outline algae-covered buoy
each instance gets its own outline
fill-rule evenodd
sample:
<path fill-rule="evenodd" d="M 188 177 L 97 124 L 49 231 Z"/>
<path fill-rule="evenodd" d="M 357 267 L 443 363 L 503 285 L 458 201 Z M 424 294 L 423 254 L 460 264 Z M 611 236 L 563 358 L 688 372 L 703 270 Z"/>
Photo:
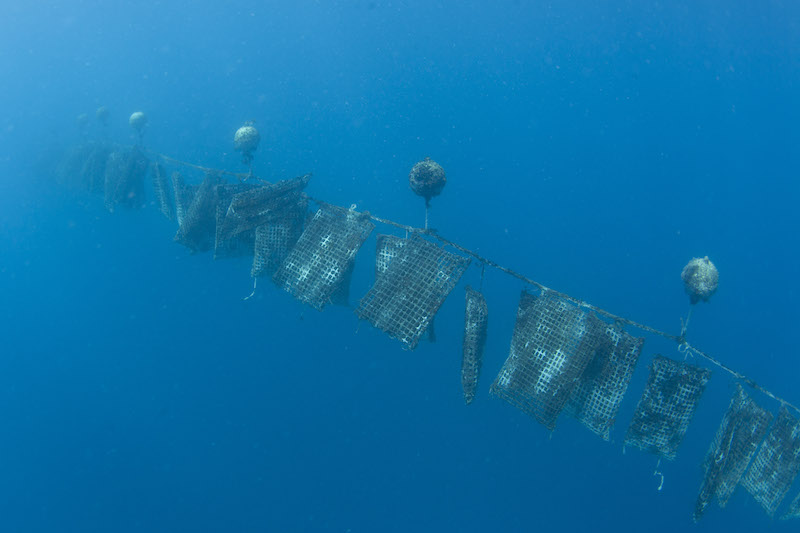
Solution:
<path fill-rule="evenodd" d="M 424 160 L 420 161 L 413 166 L 409 175 L 409 186 L 415 194 L 424 198 L 426 208 L 425 227 L 427 230 L 428 224 L 428 210 L 430 207 L 430 199 L 435 196 L 439 196 L 446 184 L 446 177 L 444 169 L 436 162 L 427 157 Z"/>

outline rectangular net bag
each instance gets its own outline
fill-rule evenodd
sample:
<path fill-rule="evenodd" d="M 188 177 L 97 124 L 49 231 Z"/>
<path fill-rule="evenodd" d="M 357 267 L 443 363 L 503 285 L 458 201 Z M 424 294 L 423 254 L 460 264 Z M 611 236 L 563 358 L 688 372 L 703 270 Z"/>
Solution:
<path fill-rule="evenodd" d="M 323 205 L 311 219 L 294 247 L 272 277 L 275 283 L 301 301 L 319 310 L 332 301 L 341 284 L 346 281 L 358 250 L 374 228 L 369 215 L 329 205 Z"/>
<path fill-rule="evenodd" d="M 491 392 L 534 418 L 550 430 L 555 429 L 556 420 L 565 406 L 585 369 L 594 356 L 598 344 L 601 323 L 594 315 L 579 308 L 571 302 L 546 291 L 537 297 L 523 290 L 520 300 L 509 355 L 491 387 Z"/>
<path fill-rule="evenodd" d="M 746 394 L 739 384 L 708 451 L 703 464 L 704 477 L 695 507 L 694 520 L 699 520 L 712 500 L 716 498 L 720 507 L 725 507 L 755 454 L 766 433 L 773 414 L 759 406 Z"/>
<path fill-rule="evenodd" d="M 742 483 L 745 488 L 770 516 L 774 515 L 793 483 L 800 469 L 800 422 L 790 414 L 786 407 L 782 406 L 773 426 L 744 477 Z"/>
<path fill-rule="evenodd" d="M 589 363 L 580 378 L 570 399 L 567 410 L 591 431 L 605 440 L 609 442 L 617 414 L 641 354 L 644 339 L 631 336 L 619 325 L 602 323 L 598 320 L 599 333 L 594 357 Z"/>
<path fill-rule="evenodd" d="M 654 454 L 665 459 L 672 460 L 676 457 L 678 449 L 687 431 L 698 402 L 704 391 L 711 374 L 709 370 L 656 355 L 653 360 L 646 388 L 639 402 L 625 439 L 625 446 L 633 446 Z"/>
<path fill-rule="evenodd" d="M 432 321 L 439 308 L 457 283 L 470 263 L 469 259 L 448 252 L 416 235 L 408 239 L 385 235 L 379 237 L 376 258 L 376 280 L 372 288 L 361 300 L 356 312 L 359 318 L 369 321 L 372 325 L 399 340 L 409 349 L 414 349 Z"/>

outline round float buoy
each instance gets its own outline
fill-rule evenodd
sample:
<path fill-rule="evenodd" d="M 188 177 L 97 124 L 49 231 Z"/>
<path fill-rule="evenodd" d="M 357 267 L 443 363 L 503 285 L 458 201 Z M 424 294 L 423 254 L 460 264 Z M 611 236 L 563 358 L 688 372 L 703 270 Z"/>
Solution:
<path fill-rule="evenodd" d="M 690 299 L 691 304 L 695 304 L 701 301 L 708 302 L 717 289 L 719 280 L 719 274 L 717 269 L 707 256 L 703 258 L 692 258 L 683 269 L 681 275 L 684 285 L 685 290 Z"/>
<path fill-rule="evenodd" d="M 444 169 L 436 162 L 426 157 L 425 159 L 415 164 L 411 170 L 409 177 L 409 185 L 413 192 L 419 196 L 425 198 L 427 208 L 429 206 L 431 198 L 440 194 L 446 184 L 446 177 Z"/>
<path fill-rule="evenodd" d="M 242 152 L 242 163 L 250 165 L 253 159 L 253 153 L 257 148 L 260 142 L 260 135 L 253 122 L 249 121 L 235 132 L 234 139 L 234 144 L 235 150 Z"/>

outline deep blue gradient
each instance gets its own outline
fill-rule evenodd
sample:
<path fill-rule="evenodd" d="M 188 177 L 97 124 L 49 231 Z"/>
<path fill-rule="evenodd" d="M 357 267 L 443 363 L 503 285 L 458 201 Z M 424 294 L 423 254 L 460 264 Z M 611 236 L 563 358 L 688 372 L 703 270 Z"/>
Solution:
<path fill-rule="evenodd" d="M 252 300 L 248 262 L 191 254 L 171 240 L 176 228 L 153 207 L 107 213 L 99 198 L 54 183 L 51 163 L 81 139 L 75 117 L 104 105 L 112 111 L 108 132 L 93 121 L 86 136 L 132 143 L 128 114 L 143 109 L 151 119 L 143 142 L 151 150 L 194 163 L 242 171 L 232 134 L 245 120 L 255 120 L 263 136 L 253 170 L 268 181 L 313 172 L 310 195 L 419 227 L 424 203 L 407 189 L 408 170 L 427 155 L 447 169 L 448 187 L 433 203 L 430 222 L 443 235 L 533 279 L 631 319 L 677 334 L 689 306 L 678 275 L 691 257 L 709 255 L 721 271 L 721 287 L 710 303 L 696 306 L 688 339 L 786 399 L 800 405 L 797 335 L 799 286 L 800 7 L 794 2 L 382 1 L 97 2 L 8 0 L 0 11 L 0 532 L 335 531 L 577 531 L 796 531 L 799 522 L 771 521 L 741 488 L 724 511 L 714 506 L 698 526 L 690 521 L 703 457 L 733 390 L 733 379 L 717 368 L 676 461 L 660 464 L 666 480 L 659 493 L 655 457 L 621 445 L 654 352 L 681 358 L 674 345 L 650 335 L 609 444 L 564 416 L 553 434 L 487 391 L 506 356 L 522 283 L 490 269 L 482 283 L 490 309 L 489 340 L 476 403 L 464 407 L 459 378 L 464 284 L 479 285 L 481 271 L 473 265 L 436 317 L 437 340 L 411 352 L 355 317 L 351 308 L 331 306 L 319 314 L 264 280 Z M 374 236 L 360 252 L 350 295 L 352 307 L 371 285 Z M 776 412 L 779 404 L 756 393 L 758 402 Z"/>

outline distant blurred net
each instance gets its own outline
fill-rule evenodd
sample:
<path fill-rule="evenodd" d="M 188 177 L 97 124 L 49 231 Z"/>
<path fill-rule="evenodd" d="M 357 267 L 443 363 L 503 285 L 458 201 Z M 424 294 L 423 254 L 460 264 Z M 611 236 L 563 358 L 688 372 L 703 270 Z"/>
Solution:
<path fill-rule="evenodd" d="M 151 171 L 154 190 L 160 211 L 168 220 L 175 220 L 175 214 L 174 203 L 172 197 L 172 190 L 165 170 L 160 163 L 156 162 L 152 164 Z"/>
<path fill-rule="evenodd" d="M 704 477 L 695 507 L 694 520 L 699 521 L 711 501 L 716 497 L 720 507 L 725 507 L 755 454 L 766 433 L 773 415 L 759 406 L 746 394 L 741 386 L 737 384 L 736 391 L 719 427 L 703 463 Z"/>
<path fill-rule="evenodd" d="M 374 227 L 368 215 L 341 208 L 325 205 L 320 208 L 309 222 L 296 244 L 273 276 L 274 282 L 299 300 L 319 310 L 332 301 L 342 284 L 349 281 L 349 275 L 357 252 Z"/>
<path fill-rule="evenodd" d="M 233 201 L 239 196 L 251 192 L 253 188 L 250 184 L 240 183 L 236 184 L 219 184 L 216 189 L 217 201 L 215 213 L 214 259 L 230 258 L 253 255 L 255 240 L 255 227 L 244 227 L 235 232 L 225 232 L 225 223 Z"/>
<path fill-rule="evenodd" d="M 144 203 L 144 179 L 149 165 L 149 161 L 142 151 L 135 147 L 115 149 L 108 156 L 104 170 L 104 204 L 109 211 L 113 211 L 117 205 L 133 208 L 141 207 Z"/>
<path fill-rule="evenodd" d="M 621 404 L 640 356 L 644 339 L 631 336 L 618 324 L 607 324 L 598 320 L 592 322 L 599 330 L 595 336 L 596 344 L 593 357 L 580 377 L 566 409 L 585 426 L 606 441 L 610 440 L 612 430 Z"/>
<path fill-rule="evenodd" d="M 800 422 L 790 414 L 786 407 L 782 406 L 775 422 L 767 437 L 744 477 L 742 483 L 745 488 L 770 516 L 774 515 L 790 488 L 800 469 Z"/>
<path fill-rule="evenodd" d="M 190 207 L 200 186 L 187 184 L 182 176 L 178 171 L 172 173 L 173 194 L 176 212 L 176 217 L 179 227 L 184 223 Z"/>
<path fill-rule="evenodd" d="M 657 355 L 653 360 L 646 388 L 639 402 L 625 439 L 625 446 L 634 446 L 666 459 L 672 460 L 676 457 L 678 449 L 688 429 L 699 399 L 704 391 L 711 374 L 709 370 L 673 360 Z"/>
<path fill-rule="evenodd" d="M 414 349 L 447 296 L 451 292 L 469 264 L 469 260 L 446 251 L 416 235 L 406 239 L 382 234 L 378 242 L 378 251 L 376 255 L 376 279 L 374 285 L 361 300 L 356 312 L 359 318 L 369 321 L 372 325 L 399 340 L 409 349 Z"/>
<path fill-rule="evenodd" d="M 796 519 L 800 518 L 800 493 L 793 499 L 788 508 L 786 513 L 782 517 L 782 519 Z"/>
<path fill-rule="evenodd" d="M 481 293 L 467 286 L 466 291 L 464 334 L 462 353 L 462 368 L 461 375 L 462 387 L 466 404 L 470 404 L 474 399 L 480 375 L 486 340 L 488 321 L 488 309 L 485 299 Z"/>
<path fill-rule="evenodd" d="M 580 378 L 596 351 L 602 323 L 594 315 L 555 295 L 544 292 L 537 297 L 523 291 L 520 300 L 509 355 L 491 387 L 491 392 L 525 412 L 550 429 L 554 429 L 557 418 L 569 399 Z"/>

